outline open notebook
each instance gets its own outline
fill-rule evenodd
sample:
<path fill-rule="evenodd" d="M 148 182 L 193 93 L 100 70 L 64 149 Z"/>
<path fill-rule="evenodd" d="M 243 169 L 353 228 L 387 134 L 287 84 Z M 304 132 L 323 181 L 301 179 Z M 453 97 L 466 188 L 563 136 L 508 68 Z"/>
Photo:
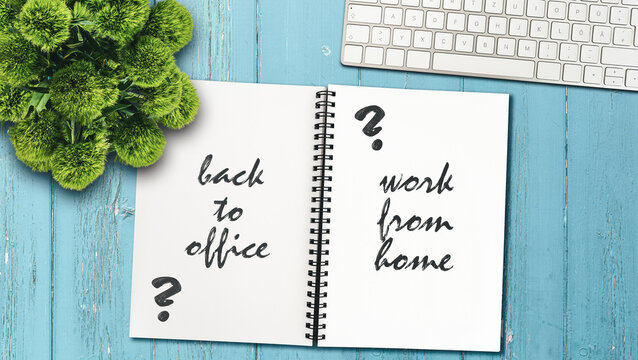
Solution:
<path fill-rule="evenodd" d="M 195 123 L 180 132 L 169 133 L 164 155 L 155 166 L 138 170 L 130 331 L 132 337 L 184 339 L 338 347 L 360 347 L 495 351 L 500 350 L 508 117 L 508 95 L 494 94 L 387 89 L 342 86 L 314 87 L 194 81 L 202 105 Z"/>

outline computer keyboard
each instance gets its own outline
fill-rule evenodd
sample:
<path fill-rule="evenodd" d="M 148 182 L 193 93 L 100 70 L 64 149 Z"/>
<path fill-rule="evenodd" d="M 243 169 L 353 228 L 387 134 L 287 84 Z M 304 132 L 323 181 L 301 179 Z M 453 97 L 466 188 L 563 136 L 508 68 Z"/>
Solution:
<path fill-rule="evenodd" d="M 638 91 L 638 37 L 635 29 L 638 24 L 638 0 L 564 0 L 346 0 L 341 60 L 344 65 L 459 75 Z"/>

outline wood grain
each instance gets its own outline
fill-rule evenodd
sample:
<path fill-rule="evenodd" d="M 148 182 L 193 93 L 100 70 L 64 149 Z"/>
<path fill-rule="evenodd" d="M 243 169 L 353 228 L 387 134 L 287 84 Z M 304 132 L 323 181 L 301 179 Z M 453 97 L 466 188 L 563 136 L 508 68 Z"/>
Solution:
<path fill-rule="evenodd" d="M 49 175 L 35 174 L 16 160 L 4 128 L 0 139 L 0 251 L 0 359 L 386 359 L 609 359 L 635 359 L 638 346 L 638 236 L 638 196 L 635 189 L 638 170 L 638 94 L 514 82 L 341 67 L 339 59 L 344 6 L 342 0 L 303 1 L 281 0 L 180 0 L 192 13 L 195 24 L 194 40 L 176 56 L 180 68 L 195 79 L 313 85 L 337 84 L 427 89 L 510 93 L 510 118 L 502 352 L 496 354 L 376 349 L 317 349 L 285 346 L 134 339 L 128 337 L 133 229 L 135 206 L 135 170 L 117 163 L 109 163 L 104 176 L 83 193 L 69 192 L 52 183 Z"/>
<path fill-rule="evenodd" d="M 34 173 L 15 158 L 15 153 L 6 132 L 10 125 L 6 123 L 0 135 L 0 338 L 0 359 L 33 359 L 49 357 L 51 349 L 51 266 L 52 262 L 51 243 L 51 176 Z"/>
<path fill-rule="evenodd" d="M 568 94 L 569 101 L 568 122 L 568 171 L 567 194 L 568 203 L 567 220 L 567 255 L 568 295 L 566 311 L 567 325 L 567 356 L 579 359 L 635 359 L 638 355 L 638 282 L 636 278 L 638 271 L 638 196 L 636 185 L 638 170 L 638 104 L 636 94 L 584 89 L 569 89 Z"/>

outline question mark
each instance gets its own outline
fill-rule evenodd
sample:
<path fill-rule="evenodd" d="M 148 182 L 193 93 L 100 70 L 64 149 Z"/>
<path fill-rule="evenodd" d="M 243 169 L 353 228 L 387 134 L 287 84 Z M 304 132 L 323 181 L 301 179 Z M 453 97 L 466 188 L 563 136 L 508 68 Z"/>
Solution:
<path fill-rule="evenodd" d="M 157 304 L 161 307 L 165 307 L 170 305 L 174 303 L 174 301 L 168 298 L 180 292 L 182 288 L 180 283 L 177 279 L 170 277 L 159 277 L 152 280 L 152 285 L 157 289 L 165 284 L 170 283 L 171 287 L 157 295 L 154 299 Z M 161 322 L 165 322 L 169 318 L 169 314 L 167 311 L 163 311 L 158 314 L 158 318 Z"/>
<path fill-rule="evenodd" d="M 378 134 L 383 128 L 375 126 L 385 117 L 385 112 L 381 107 L 374 105 L 364 107 L 355 114 L 355 118 L 360 121 L 364 120 L 366 116 L 370 113 L 374 113 L 373 117 L 366 125 L 363 129 L 363 133 L 369 137 L 372 137 Z M 372 144 L 372 148 L 376 151 L 381 150 L 383 143 L 381 139 L 375 139 Z"/>

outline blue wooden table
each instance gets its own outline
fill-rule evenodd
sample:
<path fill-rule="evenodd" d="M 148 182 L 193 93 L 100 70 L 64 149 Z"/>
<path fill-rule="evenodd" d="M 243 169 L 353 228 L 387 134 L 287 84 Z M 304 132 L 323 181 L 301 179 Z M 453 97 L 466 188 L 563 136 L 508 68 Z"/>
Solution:
<path fill-rule="evenodd" d="M 4 128 L 0 139 L 0 359 L 431 359 L 637 359 L 638 351 L 638 93 L 621 92 L 469 78 L 357 69 L 342 66 L 339 61 L 344 0 L 181 0 L 193 14 L 195 25 L 194 40 L 177 56 L 180 67 L 195 79 L 311 85 L 337 84 L 507 93 L 511 95 L 504 294 L 502 351 L 498 354 L 384 350 L 332 349 L 325 350 L 265 345 L 143 340 L 128 338 L 131 271 L 135 212 L 135 169 L 110 163 L 103 177 L 82 193 L 63 190 L 46 175 L 34 173 L 17 161 Z"/>

